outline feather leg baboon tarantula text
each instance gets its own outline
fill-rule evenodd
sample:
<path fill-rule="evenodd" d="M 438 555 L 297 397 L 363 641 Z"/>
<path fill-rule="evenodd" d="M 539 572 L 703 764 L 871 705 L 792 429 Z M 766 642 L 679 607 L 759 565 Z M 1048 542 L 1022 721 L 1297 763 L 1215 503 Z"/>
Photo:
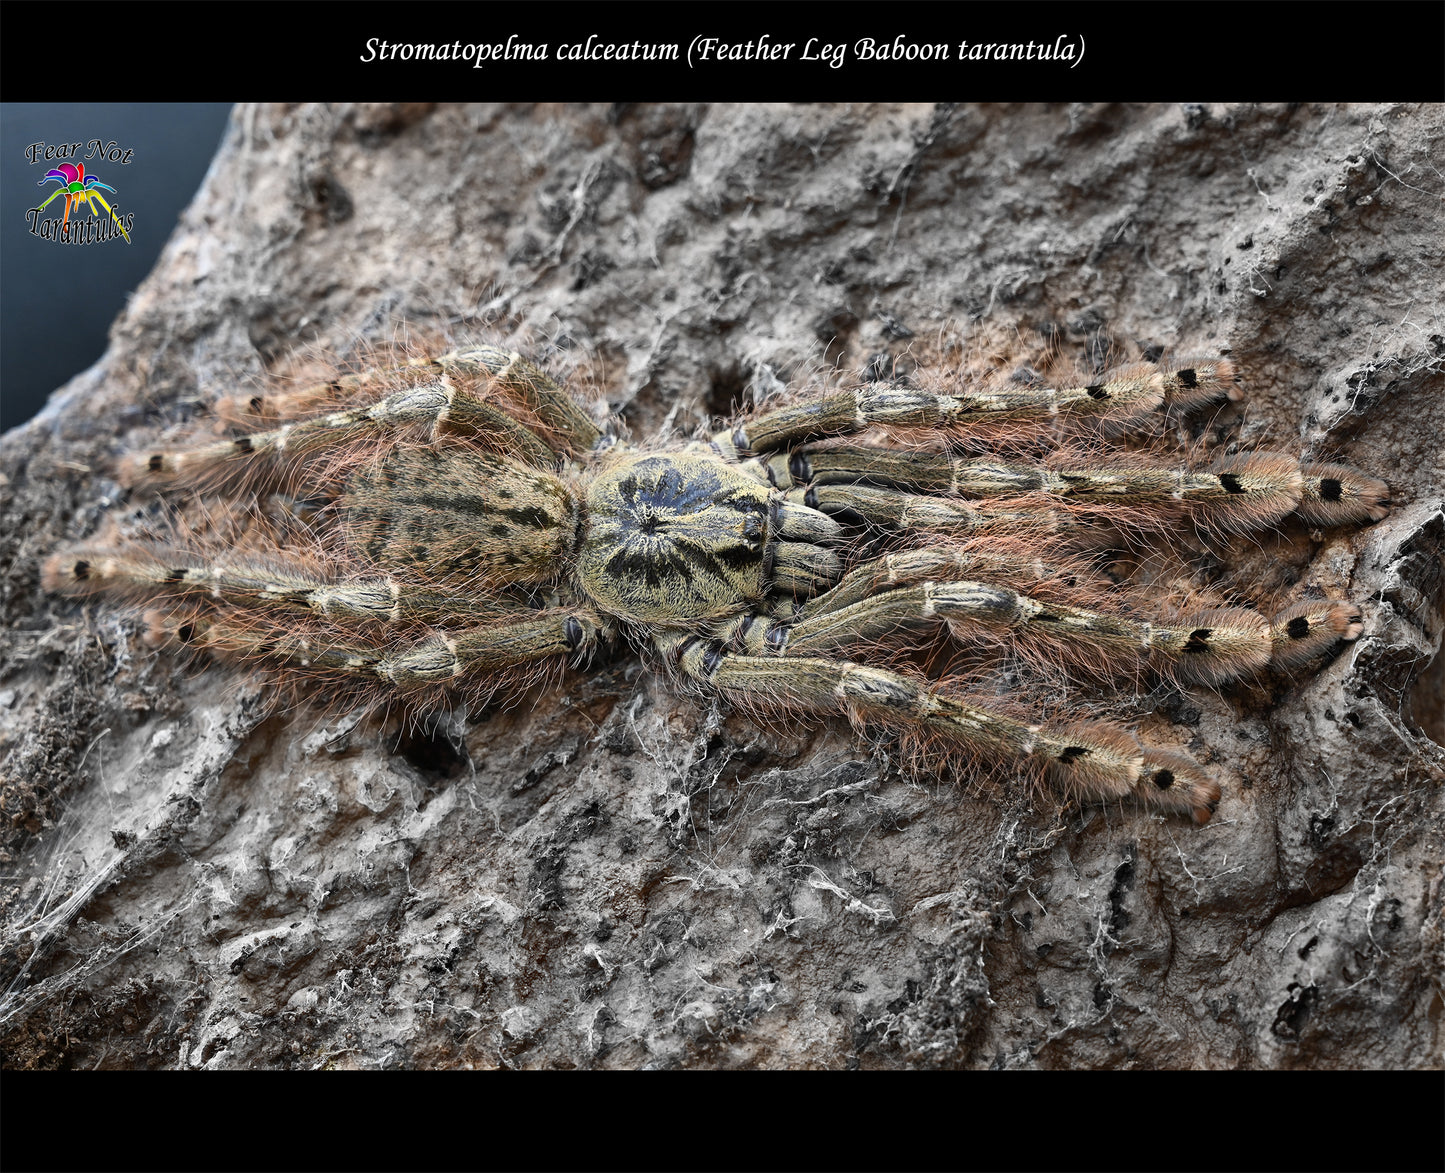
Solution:
<path fill-rule="evenodd" d="M 1009 381 L 924 389 L 905 380 L 830 391 L 760 412 L 697 442 L 634 446 L 619 440 L 541 370 L 513 352 L 480 345 L 435 355 L 394 356 L 359 374 L 232 405 L 245 435 L 127 458 L 131 481 L 186 492 L 195 516 L 160 540 L 93 543 L 52 556 L 45 568 L 49 588 L 162 602 L 150 615 L 156 637 L 282 671 L 314 695 L 419 713 L 454 699 L 514 692 L 621 635 L 651 649 L 676 677 L 763 713 L 836 714 L 901 736 L 923 769 L 1041 779 L 1066 800 L 1123 800 L 1207 822 L 1221 794 L 1215 780 L 1184 752 L 1146 746 L 1118 723 L 1038 716 L 1007 696 L 1000 679 L 1051 680 L 1137 681 L 1146 673 L 1205 685 L 1317 659 L 1363 630 L 1361 610 L 1348 600 L 1303 600 L 1270 617 L 1244 607 L 1162 606 L 1113 567 L 1179 536 L 1262 530 L 1293 512 L 1314 526 L 1357 525 L 1386 515 L 1388 487 L 1351 468 L 1259 451 L 1184 462 L 1121 440 L 1240 396 L 1234 365 L 1224 358 L 1122 366 L 1072 388 Z"/>

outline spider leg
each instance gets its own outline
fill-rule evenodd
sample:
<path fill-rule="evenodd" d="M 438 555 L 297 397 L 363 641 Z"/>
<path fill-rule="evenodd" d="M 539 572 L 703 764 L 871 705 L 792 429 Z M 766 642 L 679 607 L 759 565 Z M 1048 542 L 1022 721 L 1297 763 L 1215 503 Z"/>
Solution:
<path fill-rule="evenodd" d="M 216 556 L 162 546 L 133 543 L 122 548 L 80 547 L 48 559 L 43 569 L 45 588 L 75 595 L 114 594 L 139 599 L 165 597 L 283 612 L 308 613 L 319 618 L 344 621 L 481 623 L 491 613 L 478 596 L 424 588 L 390 576 L 338 580 L 296 561 L 241 555 L 218 561 Z"/>
<path fill-rule="evenodd" d="M 1354 641 L 1364 630 L 1363 614 L 1358 606 L 1347 601 L 1305 600 L 1287 608 L 1270 619 L 1271 663 L 1275 668 L 1288 669 L 1303 665 L 1325 654 L 1343 641 Z"/>
<path fill-rule="evenodd" d="M 843 713 L 856 724 L 890 727 L 932 744 L 953 744 L 986 761 L 1043 775 L 1067 798 L 1089 801 L 1131 798 L 1155 810 L 1191 814 L 1198 823 L 1207 822 L 1219 797 L 1219 788 L 1198 765 L 1180 755 L 1147 750 L 1124 730 L 1102 723 L 1059 726 L 1033 725 L 958 698 L 925 681 L 901 673 L 828 658 L 752 656 L 729 652 L 720 641 L 673 633 L 654 635 L 654 644 L 686 678 L 710 686 L 742 703 L 824 714 Z"/>
<path fill-rule="evenodd" d="M 1044 663 L 1072 665 L 1103 676 L 1150 665 L 1185 682 L 1218 684 L 1267 667 L 1292 668 L 1316 659 L 1363 632 L 1363 617 L 1355 603 L 1308 599 L 1269 619 L 1244 608 L 1206 609 L 1168 619 L 1142 619 L 1108 606 L 1108 596 L 1087 588 L 1093 577 L 1080 566 L 1049 566 L 1039 561 L 938 547 L 888 555 L 853 570 L 833 588 L 800 604 L 791 617 L 747 616 L 717 628 L 720 637 L 752 654 L 815 655 L 833 653 L 884 639 L 897 632 L 946 624 L 960 641 L 1018 639 Z M 978 574 L 983 581 L 947 577 L 964 573 Z M 1020 590 L 1005 584 L 1022 580 L 1033 587 Z"/>
<path fill-rule="evenodd" d="M 603 619 L 591 608 L 578 607 L 548 612 L 524 612 L 495 617 L 494 623 L 453 632 L 433 634 L 390 649 L 310 632 L 251 623 L 247 616 L 166 618 L 157 621 L 161 634 L 218 655 L 382 683 L 404 690 L 457 686 L 473 678 L 496 674 L 542 661 L 585 654 L 595 647 L 606 628 Z"/>
<path fill-rule="evenodd" d="M 802 656 L 840 653 L 916 630 L 945 624 L 962 641 L 1015 639 L 1043 663 L 1070 665 L 1102 677 L 1151 664 L 1183 680 L 1219 683 L 1267 666 L 1274 647 L 1271 628 L 1257 613 L 1239 608 L 1198 612 L 1173 623 L 1151 621 L 1039 599 L 1005 586 L 968 580 L 934 581 L 887 590 L 841 606 L 831 606 L 829 591 L 804 605 L 805 614 L 792 620 L 756 619 L 745 627 L 739 620 L 721 632 L 752 652 Z M 1319 623 L 1311 631 L 1324 632 Z"/>
<path fill-rule="evenodd" d="M 1391 503 L 1389 487 L 1385 482 L 1368 476 L 1349 466 L 1337 464 L 1308 463 L 1301 465 L 1302 488 L 1300 504 L 1295 511 L 1306 521 L 1319 526 L 1334 526 L 1382 520 L 1388 514 Z"/>
<path fill-rule="evenodd" d="M 492 595 L 419 586 L 390 576 L 336 580 L 306 563 L 244 554 L 219 562 L 205 555 L 137 542 L 115 550 L 84 547 L 49 559 L 44 570 L 47 587 L 75 594 L 108 593 L 163 600 L 164 609 L 147 615 L 156 642 L 176 642 L 226 658 L 303 670 L 319 681 L 328 677 L 339 684 L 372 685 L 377 689 L 397 688 L 413 695 L 431 688 L 430 701 L 440 701 L 448 689 L 478 683 L 488 691 L 525 682 L 524 668 L 591 651 L 607 626 L 595 609 L 580 606 L 548 612 L 503 610 Z M 428 624 L 462 625 L 462 630 L 425 634 Z"/>
<path fill-rule="evenodd" d="M 1019 638 L 1029 645 L 1042 662 L 1073 664 L 1102 676 L 1149 665 L 1182 681 L 1219 684 L 1272 665 L 1283 668 L 1300 665 L 1321 656 L 1343 640 L 1354 640 L 1364 628 L 1359 608 L 1348 602 L 1307 601 L 1288 609 L 1271 621 L 1246 608 L 1201 610 L 1170 621 L 1136 619 L 1126 615 L 1042 600 L 1004 586 L 976 581 L 929 581 L 795 621 L 780 649 L 792 654 L 820 654 L 886 636 L 901 629 L 946 623 L 956 638 L 968 640 L 983 636 Z"/>
<path fill-rule="evenodd" d="M 283 418 L 325 403 L 336 402 L 409 372 L 419 371 L 473 378 L 480 376 L 501 393 L 527 408 L 544 428 L 562 437 L 572 449 L 584 452 L 594 447 L 603 434 L 565 389 L 517 353 L 488 346 L 460 348 L 437 356 L 421 355 L 394 364 L 355 372 L 279 394 L 251 396 L 235 400 L 242 414 L 265 418 Z"/>
<path fill-rule="evenodd" d="M 963 536 L 997 532 L 1043 536 L 1053 534 L 1082 534 L 1094 528 L 1087 521 L 1064 511 L 1029 504 L 1019 508 L 976 506 L 959 499 L 917 495 L 856 485 L 824 485 L 786 491 L 785 501 L 805 503 L 828 515 L 855 514 L 868 523 Z"/>
<path fill-rule="evenodd" d="M 1268 665 L 1272 649 L 1269 627 L 1257 613 L 1239 608 L 1198 612 L 1175 624 L 1154 622 L 1036 599 L 1020 591 L 976 581 L 930 582 L 894 591 L 794 623 L 784 648 L 800 655 L 825 653 L 864 641 L 879 639 L 903 628 L 946 623 L 962 639 L 985 633 L 1022 639 L 1050 657 L 1111 671 L 1152 663 L 1185 680 L 1219 683 Z"/>
<path fill-rule="evenodd" d="M 865 484 L 976 498 L 1036 496 L 1063 506 L 1083 506 L 1082 514 L 1110 518 L 1123 506 L 1132 511 L 1127 524 L 1165 526 L 1185 517 L 1220 530 L 1245 530 L 1269 525 L 1293 511 L 1313 524 L 1338 525 L 1380 520 L 1389 512 L 1389 490 L 1385 483 L 1344 465 L 1301 464 L 1286 454 L 1258 452 L 1223 457 L 1206 470 L 1087 463 L 1064 469 L 927 452 L 900 452 L 864 447 L 844 447 L 822 450 L 804 449 L 763 461 L 759 471 L 777 488 L 792 490 L 816 486 L 818 509 L 853 510 L 868 519 L 898 524 L 875 491 L 849 499 L 817 486 Z M 943 528 L 975 528 L 962 520 L 974 516 L 965 510 L 958 514 L 938 513 Z M 925 517 L 933 506 L 914 505 L 914 514 Z"/>
<path fill-rule="evenodd" d="M 939 428 L 959 424 L 1032 421 L 1063 415 L 1078 421 L 1127 420 L 1148 414 L 1166 403 L 1185 411 L 1212 401 L 1238 395 L 1234 365 L 1225 359 L 1202 359 L 1165 367 L 1139 363 L 1104 373 L 1096 383 L 1065 389 L 1013 386 L 945 394 L 881 383 L 830 393 L 761 414 L 713 437 L 719 448 L 736 456 L 746 452 L 768 452 L 811 438 L 855 433 L 876 426 Z"/>
<path fill-rule="evenodd" d="M 1024 583 L 1039 583 L 1054 579 L 1066 581 L 1096 578 L 1095 572 L 1085 563 L 1050 564 L 1005 545 L 989 544 L 985 546 L 939 546 L 891 553 L 860 565 L 845 575 L 831 590 L 807 600 L 794 611 L 793 619 L 811 618 L 827 614 L 900 586 L 975 577 Z"/>
<path fill-rule="evenodd" d="M 475 346 L 454 351 L 433 360 L 442 370 L 489 375 L 497 386 L 536 415 L 546 427 L 568 441 L 575 451 L 586 452 L 594 448 L 603 437 L 603 432 L 583 410 L 573 397 L 544 372 L 517 353 L 490 346 Z"/>
<path fill-rule="evenodd" d="M 246 476 L 285 468 L 308 455 L 366 437 L 426 427 L 433 442 L 447 433 L 484 437 L 501 450 L 534 467 L 549 468 L 557 463 L 557 453 L 540 435 L 467 387 L 465 381 L 443 373 L 439 378 L 399 389 L 376 401 L 187 450 L 143 453 L 131 458 L 129 472 L 138 477 L 176 478 L 210 474 Z M 300 402 L 314 401 L 315 387 L 297 393 Z"/>

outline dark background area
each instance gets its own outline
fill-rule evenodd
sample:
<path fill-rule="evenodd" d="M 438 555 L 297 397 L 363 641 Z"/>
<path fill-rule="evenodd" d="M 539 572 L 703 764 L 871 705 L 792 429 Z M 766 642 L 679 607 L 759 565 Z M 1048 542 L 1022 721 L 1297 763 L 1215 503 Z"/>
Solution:
<path fill-rule="evenodd" d="M 50 393 L 97 360 L 105 349 L 108 329 L 130 293 L 149 272 L 210 164 L 229 116 L 229 103 L 0 103 L 0 341 L 0 430 L 15 427 L 37 413 Z M 100 192 L 119 215 L 136 215 L 129 245 L 122 238 L 84 245 L 62 243 L 32 234 L 25 212 L 57 190 L 57 182 L 39 185 L 46 172 L 63 160 L 29 162 L 26 152 L 31 143 L 87 143 L 95 138 L 135 152 L 129 165 L 82 158 L 87 170 L 117 190 Z M 63 211 L 63 199 L 56 199 L 41 215 L 47 219 Z M 90 208 L 81 205 L 71 217 L 92 218 Z"/>

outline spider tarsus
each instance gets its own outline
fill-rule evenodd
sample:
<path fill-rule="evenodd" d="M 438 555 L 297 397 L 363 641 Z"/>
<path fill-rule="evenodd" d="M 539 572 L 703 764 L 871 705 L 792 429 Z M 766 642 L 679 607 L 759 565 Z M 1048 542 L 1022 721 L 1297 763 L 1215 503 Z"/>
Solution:
<path fill-rule="evenodd" d="M 1163 367 L 1166 404 L 1174 412 L 1185 414 L 1224 401 L 1236 402 L 1243 398 L 1242 380 L 1234 364 L 1228 359 L 1204 357 L 1189 357 L 1174 359 Z"/>
<path fill-rule="evenodd" d="M 1377 522 L 1388 516 L 1391 505 L 1390 490 L 1386 483 L 1345 465 L 1309 463 L 1301 466 L 1302 492 L 1298 513 L 1305 521 L 1322 526 L 1331 526 Z"/>
<path fill-rule="evenodd" d="M 1149 749 L 1144 752 L 1140 775 L 1134 794 L 1137 801 L 1147 809 L 1170 814 L 1188 814 L 1199 826 L 1208 823 L 1223 795 L 1219 784 L 1190 758 L 1178 753 Z"/>
<path fill-rule="evenodd" d="M 1282 669 L 1296 668 L 1326 656 L 1343 642 L 1354 641 L 1364 632 L 1364 617 L 1358 605 L 1349 602 L 1328 600 L 1306 600 L 1295 604 L 1273 617 L 1270 626 L 1273 666 Z"/>

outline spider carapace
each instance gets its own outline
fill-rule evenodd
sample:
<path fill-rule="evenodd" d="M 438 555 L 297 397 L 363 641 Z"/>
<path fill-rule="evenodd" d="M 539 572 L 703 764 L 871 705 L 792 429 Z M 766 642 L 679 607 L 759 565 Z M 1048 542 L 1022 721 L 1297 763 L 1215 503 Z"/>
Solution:
<path fill-rule="evenodd" d="M 76 594 L 106 593 L 152 602 L 155 632 L 224 657 L 273 668 L 332 698 L 423 711 L 454 698 L 520 688 L 619 633 L 652 650 L 675 676 L 759 712 L 833 714 L 901 736 L 922 762 L 1044 781 L 1069 800 L 1131 802 L 1207 821 L 1221 793 L 1197 761 L 1100 720 L 1039 719 L 1003 695 L 995 680 L 1020 674 L 1083 686 L 1153 675 L 1206 684 L 1311 661 L 1363 631 L 1362 611 L 1347 599 L 1303 599 L 1269 618 L 1249 608 L 1160 605 L 1145 588 L 1106 574 L 1110 550 L 1162 545 L 1169 534 L 1258 530 L 1294 513 L 1317 527 L 1379 520 L 1389 507 L 1386 485 L 1342 464 L 1303 464 L 1282 453 L 1231 454 L 1203 467 L 1138 454 L 1117 437 L 1240 395 L 1233 365 L 1224 358 L 1126 366 L 1075 387 L 1003 384 L 936 390 L 880 382 L 829 392 L 754 415 L 701 441 L 647 449 L 616 441 L 554 381 L 518 354 L 485 345 L 393 363 L 240 407 L 250 431 L 230 439 L 128 458 L 128 475 L 186 499 L 215 498 L 203 525 L 178 521 L 164 540 L 129 538 L 80 546 L 48 560 L 47 585 Z M 969 672 L 927 670 L 920 647 L 965 648 Z"/>

